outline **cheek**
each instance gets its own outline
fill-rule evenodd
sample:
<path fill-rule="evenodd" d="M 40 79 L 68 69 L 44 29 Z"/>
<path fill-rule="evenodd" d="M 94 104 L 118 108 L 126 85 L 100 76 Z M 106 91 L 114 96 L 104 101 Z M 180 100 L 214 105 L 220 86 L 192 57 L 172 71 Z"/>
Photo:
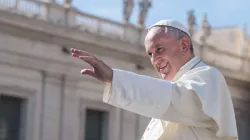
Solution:
<path fill-rule="evenodd" d="M 171 61 L 178 61 L 179 57 L 180 59 L 181 54 L 180 50 L 177 48 L 176 48 L 172 50 L 171 51 L 168 56 L 169 59 L 171 59 Z"/>
<path fill-rule="evenodd" d="M 177 66 L 180 56 L 179 58 L 179 53 L 176 53 L 172 52 L 174 53 L 170 53 L 167 55 L 162 55 L 161 57 L 165 60 L 169 62 L 169 67 L 171 68 L 175 68 Z"/>

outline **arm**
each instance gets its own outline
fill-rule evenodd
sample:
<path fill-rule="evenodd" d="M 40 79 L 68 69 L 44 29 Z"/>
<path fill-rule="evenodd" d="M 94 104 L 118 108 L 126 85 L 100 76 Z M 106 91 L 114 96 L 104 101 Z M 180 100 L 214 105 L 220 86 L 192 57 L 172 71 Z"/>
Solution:
<path fill-rule="evenodd" d="M 104 102 L 124 109 L 129 111 L 150 117 L 159 117 L 163 115 L 168 107 L 169 107 L 172 94 L 172 87 L 173 83 L 163 80 L 153 78 L 146 76 L 138 75 L 134 73 L 121 70 L 113 70 L 113 77 L 112 84 L 106 84 L 104 95 Z"/>
<path fill-rule="evenodd" d="M 206 120 L 211 119 L 205 115 L 202 110 L 201 104 L 197 95 L 193 91 L 188 89 L 185 85 L 185 83 L 181 84 L 159 79 L 153 78 L 147 76 L 139 75 L 130 72 L 119 70 L 114 70 L 113 75 L 113 79 L 112 84 L 106 84 L 104 95 L 104 102 L 129 111 L 143 115 L 149 117 L 158 118 L 164 120 L 191 125 L 197 125 L 199 120 L 195 120 L 195 118 L 202 117 Z M 206 125 L 199 121 L 199 125 Z"/>
<path fill-rule="evenodd" d="M 104 93 L 104 102 L 126 110 L 146 116 L 168 121 L 185 124 L 190 126 L 201 127 L 216 127 L 218 137 L 237 137 L 237 131 L 232 100 L 223 76 L 217 70 L 205 67 L 203 69 L 183 76 L 176 82 L 171 82 L 140 75 L 133 73 L 120 70 L 114 70 L 113 80 L 112 82 Z"/>

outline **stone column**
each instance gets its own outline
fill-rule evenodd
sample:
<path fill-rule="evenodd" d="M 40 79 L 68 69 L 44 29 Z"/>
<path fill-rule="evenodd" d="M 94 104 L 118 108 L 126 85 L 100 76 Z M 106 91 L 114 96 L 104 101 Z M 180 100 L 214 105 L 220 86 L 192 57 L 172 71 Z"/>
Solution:
<path fill-rule="evenodd" d="M 19 4 L 19 1 L 21 0 L 15 0 L 14 9 L 17 9 Z"/>
<path fill-rule="evenodd" d="M 79 140 L 79 133 L 84 133 L 79 131 L 80 125 L 82 125 L 80 122 L 81 118 L 79 118 L 80 114 L 80 97 L 78 93 L 77 92 L 77 86 L 78 80 L 72 78 L 68 76 L 62 81 L 64 81 L 61 86 L 63 91 L 64 92 L 60 93 L 64 95 L 61 101 L 61 125 L 61 135 L 60 140 Z"/>
<path fill-rule="evenodd" d="M 69 26 L 69 14 L 71 6 L 71 4 L 72 0 L 64 0 L 64 9 L 65 7 L 64 12 L 65 16 L 64 14 L 65 18 L 64 17 L 65 20 L 65 25 L 68 26 Z"/>
<path fill-rule="evenodd" d="M 240 51 L 240 54 L 243 56 L 248 55 L 249 50 L 248 49 L 249 42 L 247 33 L 247 29 L 248 25 L 246 24 L 244 24 L 243 32 L 242 33 L 241 37 L 242 43 Z"/>
<path fill-rule="evenodd" d="M 44 85 L 43 87 L 43 91 L 42 110 L 41 125 L 40 135 L 41 140 L 51 139 L 56 140 L 60 139 L 60 130 L 62 125 L 61 124 L 61 110 L 62 110 L 60 105 L 62 96 L 61 94 L 62 86 L 61 88 L 62 83 L 61 79 L 61 75 L 53 73 L 46 72 L 46 77 L 43 81 Z"/>
<path fill-rule="evenodd" d="M 44 20 L 46 20 L 48 21 L 56 24 L 68 26 L 69 23 L 67 22 L 71 20 L 71 18 L 69 18 L 70 7 L 71 5 L 71 1 L 67 0 L 64 1 L 64 5 L 63 6 L 56 3 L 56 0 L 46 0 L 43 7 L 44 9 L 43 8 L 44 13 L 43 14 Z"/>

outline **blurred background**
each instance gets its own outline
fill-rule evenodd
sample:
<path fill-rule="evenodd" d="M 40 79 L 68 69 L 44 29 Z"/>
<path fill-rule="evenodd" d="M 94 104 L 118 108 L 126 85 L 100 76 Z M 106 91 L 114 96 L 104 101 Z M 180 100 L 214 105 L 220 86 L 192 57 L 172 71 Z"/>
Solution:
<path fill-rule="evenodd" d="M 203 61 L 218 68 L 224 75 L 232 95 L 237 121 L 239 140 L 248 140 L 250 136 L 250 45 L 249 30 L 250 17 L 248 17 L 250 1 L 244 0 L 216 0 L 204 1 L 192 0 L 186 1 L 176 0 L 172 1 L 168 0 L 57 0 L 0 0 L 0 133 L 0 140 L 139 140 L 143 133 L 150 119 L 106 104 L 102 103 L 103 84 L 90 77 L 80 75 L 80 69 L 89 66 L 76 59 L 71 57 L 70 48 L 76 48 L 92 52 L 112 67 L 131 71 L 141 74 L 158 77 L 151 65 L 144 48 L 145 28 L 162 19 L 175 19 L 186 25 L 191 33 L 196 55 L 200 57 Z"/>

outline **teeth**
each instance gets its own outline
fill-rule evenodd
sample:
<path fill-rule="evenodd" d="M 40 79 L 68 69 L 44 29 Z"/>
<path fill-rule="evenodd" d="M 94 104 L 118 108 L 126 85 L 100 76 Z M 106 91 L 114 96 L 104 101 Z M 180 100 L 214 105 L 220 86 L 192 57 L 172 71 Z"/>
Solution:
<path fill-rule="evenodd" d="M 164 65 L 160 65 L 160 64 L 156 67 L 160 68 L 158 69 L 161 70 L 167 66 L 168 64 L 168 63 L 167 61 Z"/>
<path fill-rule="evenodd" d="M 168 64 L 167 62 L 165 65 L 159 68 L 159 70 L 163 70 Z"/>
<path fill-rule="evenodd" d="M 164 66 L 160 68 L 161 70 L 167 66 Z"/>
<path fill-rule="evenodd" d="M 166 64 L 159 69 L 162 69 L 168 65 Z"/>

